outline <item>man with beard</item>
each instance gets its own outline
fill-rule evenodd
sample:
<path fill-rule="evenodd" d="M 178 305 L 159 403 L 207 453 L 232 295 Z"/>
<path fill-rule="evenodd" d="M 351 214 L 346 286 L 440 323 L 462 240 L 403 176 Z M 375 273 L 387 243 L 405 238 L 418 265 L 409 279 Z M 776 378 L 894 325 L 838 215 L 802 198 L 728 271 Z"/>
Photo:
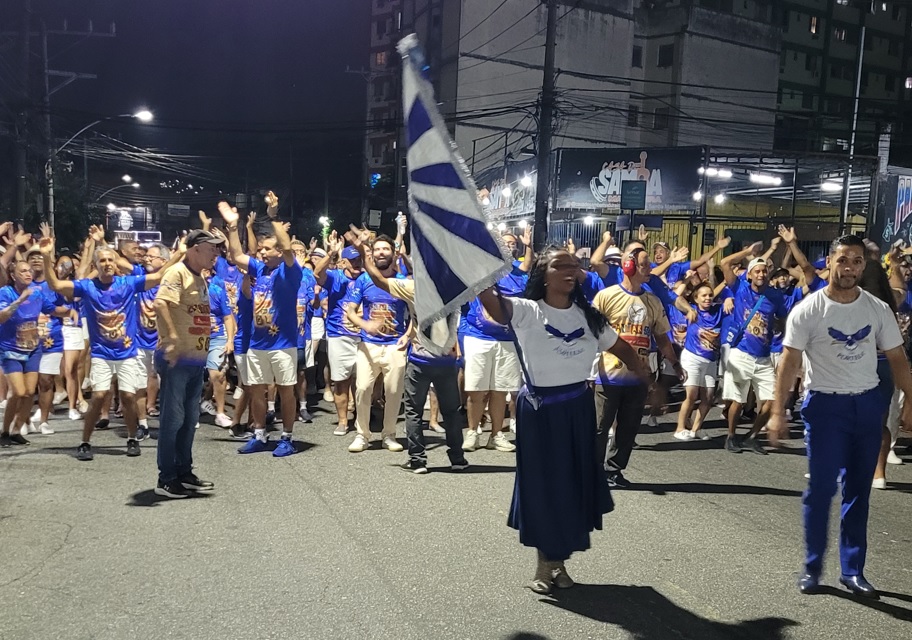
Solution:
<path fill-rule="evenodd" d="M 403 447 L 396 439 L 396 428 L 403 392 L 406 357 L 408 318 L 406 302 L 391 295 L 389 291 L 375 284 L 370 275 L 365 272 L 354 282 L 346 315 L 351 323 L 361 329 L 361 336 L 356 362 L 355 389 L 357 435 L 348 448 L 349 452 L 361 452 L 369 447 L 372 392 L 378 376 L 382 373 L 385 401 L 382 434 L 382 447 L 394 452 L 402 451 Z M 388 279 L 397 277 L 398 273 L 394 250 L 394 240 L 381 234 L 371 244 L 371 259 L 382 277 Z M 370 235 L 369 231 L 354 228 L 350 236 L 363 261 Z M 358 305 L 362 310 L 360 317 L 356 311 Z"/>
<path fill-rule="evenodd" d="M 92 395 L 84 420 L 83 441 L 78 447 L 76 457 L 84 462 L 94 459 L 90 440 L 114 376 L 116 376 L 128 434 L 127 455 L 132 457 L 139 456 L 141 452 L 137 438 L 137 415 L 136 392 L 146 385 L 146 373 L 138 357 L 137 332 L 139 328 L 137 294 L 159 285 L 164 270 L 140 276 L 118 276 L 117 256 L 114 251 L 103 246 L 95 251 L 94 261 L 98 274 L 95 279 L 59 280 L 52 265 L 54 242 L 52 238 L 43 238 L 39 244 L 45 264 L 45 272 L 50 288 L 68 298 L 81 298 L 82 314 L 87 321 L 91 347 L 91 364 L 90 379 Z M 177 251 L 166 264 L 165 268 L 177 263 L 182 255 Z"/>
<path fill-rule="evenodd" d="M 912 377 L 897 322 L 888 305 L 857 286 L 865 267 L 865 245 L 859 237 L 848 235 L 833 241 L 826 264 L 831 269 L 828 287 L 809 295 L 788 318 L 780 372 L 768 431 L 773 445 L 786 434 L 785 402 L 803 359 L 806 364 L 806 386 L 808 393 L 801 413 L 806 425 L 807 451 L 810 478 L 803 500 L 806 554 L 804 572 L 797 585 L 802 594 L 817 593 L 827 544 L 828 518 L 839 475 L 843 471 L 840 546 L 841 583 L 855 595 L 877 599 L 876 589 L 865 579 L 866 535 L 871 484 L 881 444 L 881 427 L 887 399 L 878 391 L 877 350 L 884 351 L 896 386 L 906 393 L 901 419 L 904 428 L 912 428 Z"/>
<path fill-rule="evenodd" d="M 350 295 L 356 279 L 361 275 L 362 261 L 359 252 L 353 247 L 344 247 L 344 240 L 333 231 L 328 240 L 328 254 L 315 264 L 314 273 L 317 284 L 326 292 L 327 308 L 325 319 L 325 331 L 327 339 L 327 350 L 332 388 L 338 421 L 333 435 L 345 436 L 349 429 L 348 407 L 360 336 L 358 330 L 346 320 L 346 311 L 350 303 Z M 330 265 L 341 260 L 336 269 L 329 269 Z"/>
<path fill-rule="evenodd" d="M 237 231 L 239 216 L 236 209 L 223 200 L 217 205 L 226 225 L 230 255 L 233 262 L 255 280 L 252 287 L 253 313 L 253 326 L 246 360 L 247 374 L 250 385 L 250 411 L 253 418 L 255 436 L 238 450 L 243 454 L 261 452 L 269 449 L 265 426 L 266 418 L 266 395 L 268 386 L 275 383 L 281 400 L 283 429 L 279 443 L 273 451 L 275 458 L 295 454 L 292 436 L 296 413 L 294 390 L 297 379 L 297 337 L 298 329 L 296 303 L 297 293 L 303 278 L 303 272 L 292 251 L 291 241 L 283 224 L 272 220 L 273 235 L 259 238 L 258 258 L 252 258 L 244 253 Z M 266 196 L 268 217 L 273 217 L 278 208 L 278 197 L 270 190 Z"/>
<path fill-rule="evenodd" d="M 203 373 L 209 353 L 211 329 L 209 287 L 201 272 L 213 269 L 223 239 L 207 231 L 194 229 L 186 238 L 187 251 L 184 261 L 168 269 L 164 274 L 154 304 L 160 337 L 155 356 L 155 367 L 161 377 L 161 412 L 157 453 L 159 476 L 155 494 L 171 498 L 184 498 L 192 491 L 211 491 L 214 483 L 202 480 L 193 473 L 192 446 L 196 427 L 199 421 L 199 400 L 203 384 Z"/>

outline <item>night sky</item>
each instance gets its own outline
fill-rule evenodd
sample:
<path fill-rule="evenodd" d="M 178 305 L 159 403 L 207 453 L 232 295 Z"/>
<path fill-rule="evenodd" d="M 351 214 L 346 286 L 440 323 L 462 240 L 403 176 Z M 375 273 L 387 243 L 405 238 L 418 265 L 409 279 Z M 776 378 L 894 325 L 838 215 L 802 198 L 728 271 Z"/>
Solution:
<path fill-rule="evenodd" d="M 219 172 L 240 189 L 249 175 L 250 187 L 289 181 L 289 152 L 294 158 L 295 188 L 298 198 L 322 198 L 327 179 L 333 196 L 359 196 L 366 83 L 360 75 L 346 73 L 346 65 L 358 70 L 368 64 L 370 0 L 32 0 L 35 29 L 43 18 L 49 29 L 60 29 L 65 18 L 71 30 L 84 30 L 93 19 L 95 31 L 107 32 L 112 21 L 116 23 L 116 38 L 51 37 L 50 56 L 52 68 L 97 74 L 98 80 L 81 80 L 52 96 L 55 132 L 58 139 L 96 118 L 148 108 L 155 113 L 154 125 L 121 124 L 104 129 L 136 145 L 177 153 L 198 153 L 200 166 Z M 15 30 L 23 0 L 4 0 L 3 30 Z M 15 63 L 15 52 L 8 49 L 0 53 L 7 64 Z"/>

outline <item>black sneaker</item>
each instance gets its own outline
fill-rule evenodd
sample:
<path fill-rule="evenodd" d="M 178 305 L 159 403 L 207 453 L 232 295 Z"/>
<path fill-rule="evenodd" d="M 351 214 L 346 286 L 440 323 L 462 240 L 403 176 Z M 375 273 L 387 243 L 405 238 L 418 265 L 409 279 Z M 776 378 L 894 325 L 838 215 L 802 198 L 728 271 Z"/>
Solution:
<path fill-rule="evenodd" d="M 7 448 L 11 446 L 12 442 L 9 434 L 0 434 L 0 448 Z"/>
<path fill-rule="evenodd" d="M 136 457 L 141 455 L 141 451 L 138 440 L 132 438 L 127 440 L 127 457 Z"/>
<path fill-rule="evenodd" d="M 239 424 L 234 424 L 229 429 L 229 433 L 232 438 L 238 440 L 249 440 L 253 435 L 253 433 L 249 431 L 243 426 Z"/>
<path fill-rule="evenodd" d="M 729 436 L 726 440 L 726 450 L 733 453 L 740 453 L 742 450 L 740 442 L 737 436 Z"/>
<path fill-rule="evenodd" d="M 298 416 L 302 422 L 307 423 L 313 423 L 313 416 L 309 412 L 306 407 L 304 408 L 299 408 Z"/>
<path fill-rule="evenodd" d="M 101 419 L 96 423 L 95 428 L 97 430 L 104 430 L 108 428 L 109 428 L 110 422 L 108 419 Z"/>
<path fill-rule="evenodd" d="M 624 477 L 620 471 L 615 471 L 607 473 L 607 482 L 609 487 L 614 488 L 629 488 L 632 483 Z"/>
<path fill-rule="evenodd" d="M 82 461 L 91 461 L 95 458 L 90 444 L 84 442 L 77 447 L 76 459 Z"/>
<path fill-rule="evenodd" d="M 265 418 L 265 425 L 269 426 L 274 424 L 276 420 L 276 413 L 273 409 L 267 412 Z"/>
<path fill-rule="evenodd" d="M 10 442 L 15 445 L 29 445 L 30 441 L 28 440 L 19 433 L 14 433 L 9 436 Z"/>
<path fill-rule="evenodd" d="M 768 455 L 768 453 L 756 439 L 757 438 L 750 437 L 741 441 L 740 445 L 741 451 L 747 451 L 763 455 Z"/>
<path fill-rule="evenodd" d="M 188 490 L 201 492 L 214 490 L 214 483 L 210 481 L 206 481 L 202 480 L 193 473 L 189 473 L 178 479 L 183 488 Z"/>
<path fill-rule="evenodd" d="M 464 459 L 451 464 L 451 470 L 456 471 L 461 471 L 466 469 L 470 467 L 469 462 Z"/>
<path fill-rule="evenodd" d="M 402 466 L 403 469 L 408 470 L 415 474 L 428 474 L 426 463 L 420 461 L 414 460 L 410 460 L 405 463 Z"/>
<path fill-rule="evenodd" d="M 191 494 L 183 485 L 180 481 L 176 480 L 165 483 L 159 482 L 154 490 L 155 494 L 169 498 L 176 499 L 189 497 Z"/>
<path fill-rule="evenodd" d="M 149 437 L 149 432 L 148 428 L 142 426 L 138 426 L 136 434 L 136 439 L 141 442 Z"/>

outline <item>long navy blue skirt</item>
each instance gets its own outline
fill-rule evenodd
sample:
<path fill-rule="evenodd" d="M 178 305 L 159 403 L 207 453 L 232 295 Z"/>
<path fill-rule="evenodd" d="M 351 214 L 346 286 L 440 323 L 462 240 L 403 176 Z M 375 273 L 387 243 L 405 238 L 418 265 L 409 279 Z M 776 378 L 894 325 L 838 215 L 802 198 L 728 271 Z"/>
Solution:
<path fill-rule="evenodd" d="M 516 432 L 516 470 L 514 490 L 508 525 L 518 530 L 521 544 L 539 549 L 549 561 L 565 561 L 572 553 L 590 548 L 590 531 L 602 528 L 602 516 L 613 510 L 614 504 L 606 482 L 604 467 L 597 459 L 595 403 L 593 390 L 586 385 L 583 391 L 578 383 L 559 387 L 538 388 L 535 393 L 545 400 L 537 410 L 533 408 L 526 389 L 520 392 L 517 401 Z"/>

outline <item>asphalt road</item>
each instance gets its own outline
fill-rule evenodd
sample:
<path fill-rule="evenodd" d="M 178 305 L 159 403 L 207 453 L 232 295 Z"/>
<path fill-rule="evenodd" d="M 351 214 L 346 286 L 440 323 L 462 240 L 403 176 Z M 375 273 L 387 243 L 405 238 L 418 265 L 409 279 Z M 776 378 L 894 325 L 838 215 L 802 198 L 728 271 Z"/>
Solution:
<path fill-rule="evenodd" d="M 885 594 L 881 602 L 859 602 L 837 587 L 819 596 L 801 596 L 794 587 L 801 561 L 800 499 L 806 466 L 800 439 L 784 452 L 767 456 L 725 453 L 717 408 L 713 410 L 709 442 L 680 442 L 670 438 L 671 415 L 656 429 L 644 428 L 627 474 L 635 486 L 616 495 L 617 508 L 593 536 L 593 549 L 573 557 L 567 566 L 579 585 L 552 597 L 538 596 L 524 587 L 533 574 L 534 551 L 523 547 L 505 523 L 512 489 L 514 454 L 483 450 L 468 455 L 472 468 L 459 474 L 449 472 L 442 437 L 429 435 L 431 474 L 416 476 L 397 467 L 406 457 L 376 448 L 357 455 L 345 451 L 350 438 L 333 437 L 329 415 L 319 411 L 316 423 L 295 429 L 303 451 L 283 460 L 264 453 L 242 457 L 222 430 L 205 423 L 197 433 L 195 451 L 199 474 L 218 485 L 211 496 L 167 502 L 152 494 L 156 476 L 154 440 L 143 442 L 141 458 L 125 458 L 122 429 L 97 433 L 93 463 L 74 460 L 80 426 L 57 417 L 54 436 L 32 436 L 32 445 L 0 451 L 0 594 L 0 638 L 160 638 L 469 639 L 647 639 L 912 638 L 912 551 L 910 530 L 912 463 L 890 469 L 890 489 L 874 492 L 867 576 Z M 827 558 L 825 582 L 836 586 L 838 559 L 833 552 Z"/>

